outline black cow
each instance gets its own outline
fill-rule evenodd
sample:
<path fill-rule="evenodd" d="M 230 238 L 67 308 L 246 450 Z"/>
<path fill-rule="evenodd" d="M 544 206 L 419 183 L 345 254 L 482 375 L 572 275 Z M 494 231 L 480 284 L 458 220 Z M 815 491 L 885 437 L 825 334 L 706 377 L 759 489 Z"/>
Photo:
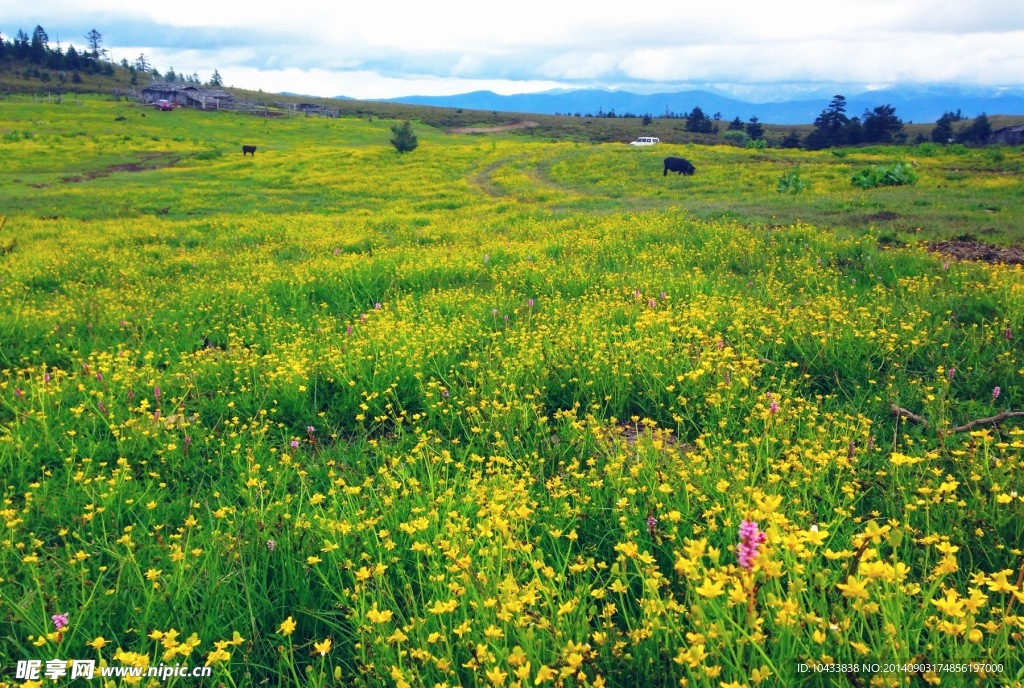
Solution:
<path fill-rule="evenodd" d="M 256 149 L 256 145 L 243 145 L 242 149 L 243 151 L 243 158 L 247 154 L 254 156 Z"/>
<path fill-rule="evenodd" d="M 664 169 L 663 176 L 667 176 L 669 171 L 676 172 L 680 174 L 689 176 L 695 174 L 695 168 L 687 159 L 672 157 L 668 157 L 664 159 Z"/>

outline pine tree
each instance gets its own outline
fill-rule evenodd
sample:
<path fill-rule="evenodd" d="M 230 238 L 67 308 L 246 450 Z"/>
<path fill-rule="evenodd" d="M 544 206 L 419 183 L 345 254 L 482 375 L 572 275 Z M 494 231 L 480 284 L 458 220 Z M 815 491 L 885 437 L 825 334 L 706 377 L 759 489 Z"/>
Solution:
<path fill-rule="evenodd" d="M 394 135 L 391 140 L 392 144 L 399 153 L 409 152 L 415 149 L 418 145 L 418 140 L 413 131 L 410 121 L 407 120 L 400 125 L 396 124 L 392 125 L 391 129 Z"/>
<path fill-rule="evenodd" d="M 80 54 L 73 45 L 70 45 L 65 56 L 65 64 L 67 69 L 72 70 L 78 70 L 81 66 L 81 59 Z"/>
<path fill-rule="evenodd" d="M 804 143 L 805 147 L 811 150 L 816 150 L 834 146 L 840 146 L 846 144 L 850 133 L 848 129 L 851 121 L 845 114 L 846 106 L 846 98 L 841 95 L 836 95 L 825 109 L 814 122 L 815 130 L 808 135 Z"/>
<path fill-rule="evenodd" d="M 956 115 L 951 112 L 945 112 L 938 120 L 935 127 L 932 131 L 931 136 L 931 141 L 937 143 L 945 144 L 951 142 L 954 138 L 954 133 L 952 125 L 955 120 Z"/>
<path fill-rule="evenodd" d="M 752 116 L 746 126 L 745 130 L 750 139 L 762 139 L 764 136 L 764 129 L 756 116 Z"/>
<path fill-rule="evenodd" d="M 107 50 L 100 47 L 103 38 L 101 33 L 95 29 L 91 29 L 85 36 L 89 50 L 89 54 L 95 59 L 99 59 L 107 54 Z"/>
<path fill-rule="evenodd" d="M 899 136 L 903 129 L 903 121 L 895 115 L 895 108 L 888 104 L 877 107 L 870 111 L 865 111 L 863 119 L 863 140 L 868 143 L 880 143 L 884 144 L 893 143 L 895 138 Z"/>
<path fill-rule="evenodd" d="M 221 76 L 217 70 L 215 70 L 209 81 L 209 85 L 213 87 L 223 87 L 223 81 Z"/>
<path fill-rule="evenodd" d="M 799 148 L 801 144 L 800 135 L 796 129 L 791 129 L 780 143 L 780 148 Z"/>
<path fill-rule="evenodd" d="M 711 119 L 707 117 L 703 111 L 699 106 L 695 106 L 691 112 L 687 116 L 687 121 L 685 127 L 686 131 L 697 133 L 714 133 L 716 129 Z"/>
<path fill-rule="evenodd" d="M 43 27 L 37 25 L 33 32 L 30 45 L 29 60 L 36 64 L 42 64 L 46 58 L 48 49 L 48 36 Z"/>
<path fill-rule="evenodd" d="M 991 135 L 992 131 L 991 125 L 985 113 L 981 113 L 972 123 L 957 136 L 957 141 L 963 143 L 970 143 L 982 145 L 986 143 Z"/>
<path fill-rule="evenodd" d="M 19 29 L 12 46 L 14 59 L 23 60 L 27 59 L 30 51 L 29 37 L 23 30 Z"/>

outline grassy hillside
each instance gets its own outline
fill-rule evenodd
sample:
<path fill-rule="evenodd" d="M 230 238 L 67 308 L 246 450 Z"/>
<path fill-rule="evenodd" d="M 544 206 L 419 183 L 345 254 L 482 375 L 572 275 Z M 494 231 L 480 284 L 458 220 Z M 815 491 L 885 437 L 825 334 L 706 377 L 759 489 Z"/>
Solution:
<path fill-rule="evenodd" d="M 723 142 L 717 135 L 695 134 L 685 130 L 686 119 L 655 118 L 646 126 L 637 118 L 578 117 L 444 108 L 366 101 L 293 96 L 227 88 L 237 100 L 272 107 L 276 104 L 313 103 L 340 111 L 343 115 L 415 120 L 439 129 L 480 126 L 486 127 L 528 121 L 534 126 L 509 132 L 540 140 L 570 140 L 590 142 L 628 142 L 640 136 L 656 136 L 669 143 L 719 144 Z M 9 59 L 0 62 L 0 94 L 32 95 L 39 99 L 58 100 L 63 93 L 72 101 L 77 94 L 130 94 L 140 92 L 153 78 L 141 73 L 133 77 L 132 72 L 118 65 L 110 65 L 110 75 L 96 70 L 81 70 L 78 74 L 80 82 L 74 82 L 70 71 L 47 69 L 28 61 Z M 790 132 L 797 132 L 802 140 L 814 127 L 809 123 L 799 126 L 763 125 L 768 146 L 777 147 Z M 929 138 L 934 124 L 906 124 L 905 131 L 910 142 L 920 137 Z M 1024 117 L 995 115 L 989 118 L 994 129 L 1024 122 Z M 725 132 L 728 122 L 718 122 L 719 131 Z M 958 124 L 958 130 L 971 124 L 969 120 Z"/>
<path fill-rule="evenodd" d="M 626 210 L 680 207 L 703 219 L 729 219 L 749 225 L 773 226 L 802 220 L 820 227 L 880 232 L 895 241 L 936 240 L 964 236 L 1005 245 L 1021 241 L 1021 155 L 1019 149 L 968 149 L 961 146 L 874 147 L 825 152 L 665 144 L 641 150 L 621 144 L 594 146 L 543 139 L 518 150 L 519 134 L 449 135 L 436 128 L 419 125 L 424 150 L 456 148 L 481 151 L 463 182 L 496 197 L 533 202 L 539 198 L 558 210 Z M 347 208 L 359 199 L 333 187 L 287 181 L 289 174 L 305 180 L 313 169 L 331 169 L 354 146 L 387 146 L 392 122 L 366 113 L 334 120 L 301 117 L 269 119 L 240 114 L 189 111 L 159 112 L 124 101 L 116 103 L 103 96 L 80 96 L 81 105 L 48 103 L 23 96 L 9 98 L 0 132 L 10 162 L 4 171 L 6 212 L 41 217 L 138 217 L 162 212 L 169 218 L 185 219 L 200 213 L 257 210 L 277 213 L 282 197 L 294 208 L 322 202 Z M 861 191 L 849 183 L 854 171 L 902 160 L 913 163 L 921 180 L 915 185 Z M 243 143 L 254 143 L 285 186 L 264 195 L 267 179 L 233 175 L 244 169 L 239 153 Z M 662 177 L 662 159 L 667 155 L 686 157 L 699 168 L 695 178 Z M 776 193 L 780 177 L 795 172 L 812 188 L 803 193 Z M 201 178 L 208 170 L 219 170 L 231 180 L 230 192 Z M 164 168 L 188 187 L 166 184 L 165 176 L 127 173 Z M 325 137 L 322 143 L 310 142 L 314 131 Z"/>
<path fill-rule="evenodd" d="M 799 668 L 840 664 L 849 685 L 1018 685 L 1023 675 L 1024 436 L 1019 417 L 996 414 L 1024 409 L 1024 274 L 1019 267 L 957 261 L 922 249 L 916 239 L 967 234 L 1019 242 L 1023 208 L 1020 149 L 992 151 L 930 146 L 813 153 L 672 143 L 649 150 L 502 135 L 468 136 L 417 123 L 420 148 L 401 157 L 388 144 L 392 119 L 261 118 L 228 112 L 157 111 L 95 96 L 59 106 L 20 96 L 0 105 L 0 250 L 0 530 L 0 684 L 13 685 L 16 660 L 94 659 L 102 666 L 209 666 L 212 684 L 232 686 L 832 686 L 836 675 Z M 864 166 L 914 161 L 917 184 L 860 191 L 849 178 Z M 661 176 L 666 153 L 693 160 L 694 177 Z M 778 179 L 797 170 L 810 189 L 782 195 Z M 195 678 L 172 677 L 158 685 L 194 686 Z"/>

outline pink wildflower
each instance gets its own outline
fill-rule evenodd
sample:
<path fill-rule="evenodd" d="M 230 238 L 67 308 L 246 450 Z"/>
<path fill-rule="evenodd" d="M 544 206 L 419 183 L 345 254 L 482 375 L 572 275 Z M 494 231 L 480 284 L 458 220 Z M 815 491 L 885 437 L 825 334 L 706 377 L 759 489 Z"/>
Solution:
<path fill-rule="evenodd" d="M 749 571 L 753 569 L 754 564 L 759 555 L 759 549 L 766 539 L 766 534 L 760 530 L 757 522 L 743 520 L 739 528 L 739 533 L 740 541 L 737 546 L 737 556 L 739 565 Z"/>

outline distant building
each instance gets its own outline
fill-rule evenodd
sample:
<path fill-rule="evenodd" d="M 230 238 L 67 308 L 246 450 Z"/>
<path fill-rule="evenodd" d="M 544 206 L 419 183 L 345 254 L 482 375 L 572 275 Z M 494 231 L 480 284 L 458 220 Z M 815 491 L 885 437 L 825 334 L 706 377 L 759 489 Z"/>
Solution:
<path fill-rule="evenodd" d="M 1015 125 L 1002 128 L 993 132 L 989 140 L 990 143 L 997 143 L 1014 146 L 1017 145 L 1024 145 L 1024 125 Z"/>
<path fill-rule="evenodd" d="M 233 95 L 221 89 L 202 88 L 192 84 L 179 85 L 161 82 L 155 82 L 141 91 L 142 103 L 153 103 L 160 100 L 166 100 L 178 106 L 206 109 L 219 109 L 223 107 L 229 107 L 233 102 Z"/>
<path fill-rule="evenodd" d="M 142 102 L 147 103 L 154 103 L 160 100 L 166 100 L 177 105 L 183 105 L 180 94 L 180 88 L 176 85 L 163 82 L 154 82 L 141 91 Z"/>

